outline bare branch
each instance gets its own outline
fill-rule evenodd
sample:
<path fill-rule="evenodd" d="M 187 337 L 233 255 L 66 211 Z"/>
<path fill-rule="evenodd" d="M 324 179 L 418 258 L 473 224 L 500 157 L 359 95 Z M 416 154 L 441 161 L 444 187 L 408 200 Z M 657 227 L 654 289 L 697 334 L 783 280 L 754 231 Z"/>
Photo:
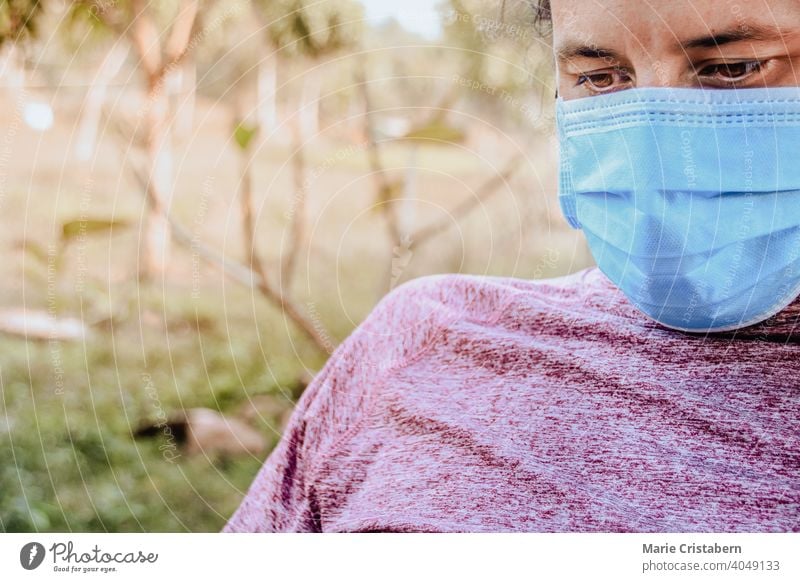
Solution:
<path fill-rule="evenodd" d="M 131 41 L 138 55 L 142 65 L 152 84 L 159 75 L 161 64 L 161 49 L 158 31 L 149 8 L 149 4 L 141 0 L 132 0 L 133 16 L 133 23 L 128 30 Z"/>
<path fill-rule="evenodd" d="M 187 51 L 191 38 L 192 31 L 198 14 L 199 3 L 198 0 L 182 0 L 178 14 L 171 28 L 169 37 L 166 44 L 165 56 L 166 58 L 165 63 L 159 74 L 163 76 L 180 63 Z"/>
<path fill-rule="evenodd" d="M 253 200 L 253 190 L 252 167 L 254 160 L 256 146 L 261 141 L 262 129 L 257 126 L 251 130 L 255 132 L 243 141 L 236 143 L 239 147 L 240 175 L 240 184 L 239 197 L 243 239 L 245 256 L 251 269 L 261 277 L 266 279 L 266 273 L 257 248 L 255 233 L 256 229 L 256 224 Z M 234 86 L 233 129 L 234 136 L 238 130 L 248 131 L 244 123 L 248 116 L 244 113 L 244 103 L 243 84 L 239 82 Z"/>
<path fill-rule="evenodd" d="M 391 200 L 395 185 L 388 179 L 386 171 L 381 161 L 380 148 L 375 136 L 373 109 L 366 76 L 366 63 L 364 59 L 356 69 L 356 82 L 361 93 L 364 109 L 364 128 L 367 140 L 367 154 L 375 185 L 378 202 L 384 204 L 383 209 L 387 222 L 387 227 L 393 243 L 397 243 L 400 239 L 401 234 L 397 223 L 397 219 L 391 204 Z"/>
<path fill-rule="evenodd" d="M 454 207 L 445 218 L 426 227 L 419 229 L 411 238 L 415 246 L 423 244 L 429 240 L 445 231 L 461 218 L 495 194 L 521 167 L 524 156 L 521 152 L 512 157 L 501 172 L 492 176 L 477 189 L 474 195 L 469 197 Z"/>
<path fill-rule="evenodd" d="M 189 42 L 198 11 L 198 0 L 182 0 L 180 10 L 173 25 L 166 46 L 166 55 L 168 60 L 172 60 L 176 58 L 186 50 Z"/>
<path fill-rule="evenodd" d="M 304 188 L 306 172 L 305 143 L 305 136 L 302 127 L 302 123 L 298 118 L 293 125 L 293 131 L 295 139 L 295 149 L 292 159 L 293 180 L 295 195 L 292 202 L 289 246 L 283 258 L 281 266 L 281 276 L 282 286 L 289 288 L 298 256 L 302 247 L 306 216 L 306 199 L 307 193 Z"/>
<path fill-rule="evenodd" d="M 241 156 L 241 175 L 240 206 L 244 243 L 245 257 L 247 257 L 250 267 L 253 271 L 260 274 L 265 272 L 257 247 L 255 236 L 255 214 L 253 206 L 252 177 L 252 173 L 251 168 L 253 160 L 253 156 L 249 147 Z"/>
<path fill-rule="evenodd" d="M 271 284 L 263 270 L 259 273 L 226 257 L 221 253 L 203 244 L 194 237 L 189 230 L 165 213 L 171 229 L 176 241 L 189 249 L 207 262 L 222 269 L 223 273 L 232 279 L 246 286 L 257 290 L 269 300 L 277 305 L 286 315 L 312 342 L 320 351 L 327 352 L 327 347 L 330 343 L 318 329 L 322 324 L 316 325 L 307 318 L 294 303 Z M 135 179 L 144 192 L 148 193 L 147 197 L 149 205 L 158 204 L 149 194 L 150 190 L 147 186 L 148 180 L 145 174 L 134 166 L 130 164 Z M 158 205 L 159 211 L 165 212 L 162 206 Z"/>

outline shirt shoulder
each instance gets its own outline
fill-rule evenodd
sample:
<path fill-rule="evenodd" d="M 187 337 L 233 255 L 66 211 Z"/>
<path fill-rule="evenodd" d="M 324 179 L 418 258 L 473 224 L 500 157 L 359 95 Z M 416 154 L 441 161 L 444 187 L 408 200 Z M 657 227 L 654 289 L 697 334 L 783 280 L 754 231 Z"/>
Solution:
<path fill-rule="evenodd" d="M 371 327 L 397 323 L 399 319 L 418 323 L 429 321 L 432 311 L 456 315 L 471 321 L 489 321 L 497 317 L 498 312 L 512 303 L 529 299 L 547 299 L 559 304 L 580 303 L 598 295 L 603 297 L 602 305 L 614 304 L 622 295 L 597 267 L 589 267 L 571 274 L 545 279 L 526 279 L 511 277 L 461 274 L 441 274 L 424 276 L 404 283 L 385 296 L 362 325 Z M 386 315 L 394 316 L 387 320 Z"/>
<path fill-rule="evenodd" d="M 453 327 L 473 326 L 488 327 L 514 325 L 516 320 L 524 321 L 568 314 L 573 320 L 585 318 L 590 321 L 601 313 L 608 313 L 620 304 L 619 293 L 597 267 L 590 267 L 569 275 L 547 279 L 528 280 L 519 278 L 458 274 L 442 274 L 423 276 L 399 285 L 382 298 L 365 319 L 332 354 L 321 375 L 315 404 L 309 403 L 308 414 L 326 416 L 328 421 L 318 426 L 347 426 L 354 423 L 383 375 L 393 369 L 410 365 L 434 342 L 441 341 Z"/>
<path fill-rule="evenodd" d="M 526 279 L 511 277 L 459 274 L 439 274 L 420 277 L 399 285 L 384 297 L 335 354 L 340 361 L 356 356 L 362 365 L 382 369 L 410 362 L 445 329 L 457 323 L 489 325 L 503 318 L 526 312 L 568 311 L 575 317 L 625 312 L 626 301 L 621 293 L 597 267 L 589 267 L 571 274 L 547 279 Z"/>
<path fill-rule="evenodd" d="M 400 371 L 420 380 L 409 385 L 416 398 L 424 398 L 423 389 L 437 390 L 426 371 L 432 359 L 445 366 L 448 357 L 460 358 L 478 344 L 486 343 L 493 357 L 504 348 L 509 332 L 519 338 L 533 328 L 554 330 L 543 318 L 574 314 L 586 298 L 609 290 L 589 269 L 565 277 L 529 281 L 515 278 L 451 274 L 424 276 L 398 286 L 385 296 L 362 322 L 334 351 L 300 398 L 280 442 L 263 466 L 239 508 L 226 526 L 225 531 L 320 531 L 323 527 L 315 491 L 324 468 L 337 464 L 355 438 L 380 403 L 393 393 L 404 390 L 402 383 L 390 382 Z"/>

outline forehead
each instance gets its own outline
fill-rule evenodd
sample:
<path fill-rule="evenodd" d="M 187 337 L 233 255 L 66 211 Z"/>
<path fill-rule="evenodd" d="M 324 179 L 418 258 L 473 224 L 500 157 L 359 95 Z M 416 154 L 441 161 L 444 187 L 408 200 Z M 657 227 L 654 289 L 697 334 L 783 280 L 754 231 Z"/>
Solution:
<path fill-rule="evenodd" d="M 595 42 L 626 39 L 634 38 L 640 43 L 666 42 L 672 38 L 677 44 L 682 39 L 700 37 L 724 31 L 751 27 L 776 30 L 800 26 L 800 0 L 552 0 L 553 31 L 556 42 L 561 39 Z"/>

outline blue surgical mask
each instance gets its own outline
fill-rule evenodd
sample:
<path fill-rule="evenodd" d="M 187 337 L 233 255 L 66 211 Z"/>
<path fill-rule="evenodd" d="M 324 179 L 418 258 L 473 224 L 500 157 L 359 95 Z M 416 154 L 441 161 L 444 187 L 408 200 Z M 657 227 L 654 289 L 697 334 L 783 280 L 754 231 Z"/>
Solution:
<path fill-rule="evenodd" d="M 690 332 L 727 331 L 756 324 L 779 312 L 800 295 L 800 87 L 782 88 L 707 90 L 683 88 L 637 88 L 591 97 L 557 102 L 557 121 L 560 143 L 560 205 L 570 225 L 582 229 L 598 267 L 640 311 L 667 327 Z"/>

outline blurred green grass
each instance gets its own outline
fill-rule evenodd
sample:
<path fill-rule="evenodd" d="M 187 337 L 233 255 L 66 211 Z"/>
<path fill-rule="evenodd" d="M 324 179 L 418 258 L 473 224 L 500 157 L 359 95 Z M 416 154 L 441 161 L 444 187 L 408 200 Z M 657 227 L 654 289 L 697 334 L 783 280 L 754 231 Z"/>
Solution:
<path fill-rule="evenodd" d="M 229 413 L 253 395 L 270 394 L 276 401 L 275 414 L 261 418 L 258 427 L 273 447 L 279 436 L 280 411 L 291 407 L 291 399 L 282 393 L 281 382 L 294 377 L 286 362 L 295 362 L 280 342 L 268 342 L 269 361 L 265 363 L 254 334 L 227 331 L 246 329 L 243 314 L 230 314 L 224 321 L 210 303 L 189 315 L 172 306 L 162 305 L 167 327 L 146 325 L 141 330 L 135 317 L 115 324 L 113 333 L 96 331 L 86 342 L 60 343 L 56 349 L 50 342 L 30 342 L 2 336 L 2 413 L 0 419 L 0 526 L 4 531 L 217 531 L 234 509 L 263 459 L 248 456 L 231 460 L 182 455 L 174 464 L 167 461 L 159 449 L 161 439 L 133 439 L 132 432 L 146 419 L 156 420 L 159 411 L 143 386 L 142 373 L 147 372 L 158 392 L 159 405 L 168 411 L 191 407 L 205 407 Z M 56 350 L 64 393 L 58 395 L 53 368 Z M 275 314 L 263 313 L 259 324 L 266 329 L 279 323 Z M 309 362 L 321 365 L 320 356 L 310 355 Z M 146 300 L 152 310 L 159 307 L 156 300 Z M 171 298 L 178 302 L 180 292 Z"/>

